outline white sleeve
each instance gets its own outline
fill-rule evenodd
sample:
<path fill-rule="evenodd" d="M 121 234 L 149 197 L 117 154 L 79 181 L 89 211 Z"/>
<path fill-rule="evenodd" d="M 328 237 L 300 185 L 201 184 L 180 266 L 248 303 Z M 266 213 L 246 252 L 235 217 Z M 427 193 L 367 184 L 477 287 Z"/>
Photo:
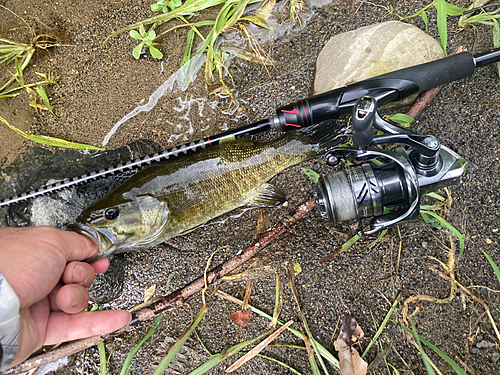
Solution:
<path fill-rule="evenodd" d="M 17 296 L 5 278 L 4 278 L 0 272 L 0 372 L 5 371 L 11 364 L 14 360 L 16 356 L 18 348 L 19 330 L 19 313 L 20 303 Z"/>

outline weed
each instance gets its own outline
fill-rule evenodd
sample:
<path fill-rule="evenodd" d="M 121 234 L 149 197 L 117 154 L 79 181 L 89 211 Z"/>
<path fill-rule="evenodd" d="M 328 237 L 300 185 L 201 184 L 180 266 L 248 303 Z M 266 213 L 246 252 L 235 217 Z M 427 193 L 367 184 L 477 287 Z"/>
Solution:
<path fill-rule="evenodd" d="M 144 25 L 139 26 L 139 31 L 133 30 L 130 31 L 130 36 L 135 39 L 141 41 L 133 50 L 133 56 L 137 59 L 139 59 L 141 54 L 142 54 L 145 46 L 149 49 L 151 56 L 155 58 L 160 59 L 163 57 L 163 53 L 153 46 L 158 43 L 153 42 L 156 37 L 156 33 L 153 27 L 147 32 L 145 30 Z"/>
<path fill-rule="evenodd" d="M 47 49 L 58 45 L 53 37 L 43 34 L 39 35 L 36 35 L 30 43 L 23 43 L 12 41 L 5 39 L 0 39 L 0 64 L 7 65 L 13 63 L 15 64 L 15 72 L 11 73 L 12 77 L 0 87 L 0 98 L 7 98 L 19 95 L 15 91 L 28 87 L 40 87 L 40 83 L 25 85 L 22 79 L 24 71 L 30 63 L 33 56 L 37 49 Z M 9 86 L 18 81 L 19 87 L 9 90 Z M 44 84 L 44 85 L 56 82 L 53 79 L 45 79 Z M 44 76 L 47 78 L 49 76 L 54 77 L 49 74 Z M 43 77 L 43 74 L 37 73 L 38 75 Z"/>
<path fill-rule="evenodd" d="M 431 349 L 450 365 L 457 374 L 462 375 L 466 375 L 466 372 L 451 358 L 445 353 L 425 339 L 417 333 L 414 325 L 412 321 L 413 330 L 401 325 L 399 326 L 411 334 L 417 341 L 419 349 L 421 353 L 424 363 L 429 374 L 435 374 L 434 370 L 429 366 L 431 366 L 429 360 L 422 347 L 422 343 L 429 347 Z"/>
<path fill-rule="evenodd" d="M 107 373 L 107 365 L 106 352 L 105 343 L 104 342 L 100 342 L 97 344 L 98 348 L 99 355 L 100 361 L 100 374 L 102 375 L 106 375 Z"/>
<path fill-rule="evenodd" d="M 106 39 L 105 43 L 112 37 L 128 31 L 133 38 L 140 41 L 139 45 L 134 48 L 133 56 L 138 59 L 144 47 L 148 47 L 153 58 L 162 58 L 161 52 L 153 46 L 158 38 L 174 30 L 184 27 L 189 27 L 190 29 L 187 35 L 185 52 L 180 66 L 189 63 L 193 53 L 194 40 L 197 35 L 202 41 L 201 45 L 197 48 L 196 55 L 206 54 L 205 78 L 208 86 L 216 85 L 216 89 L 209 89 L 209 93 L 230 95 L 223 78 L 227 73 L 227 59 L 231 55 L 241 58 L 253 60 L 266 63 L 269 58 L 260 51 L 260 47 L 244 23 L 252 23 L 260 27 L 267 28 L 267 18 L 274 7 L 274 1 L 269 1 L 255 16 L 243 15 L 249 5 L 263 0 L 187 0 L 183 3 L 179 0 L 159 0 L 150 6 L 153 11 L 163 13 L 128 26 L 113 33 Z M 220 46 L 219 37 L 230 30 L 240 31 L 247 40 L 255 58 L 244 52 L 224 48 Z M 190 18 L 201 11 L 215 6 L 222 6 L 214 20 L 205 20 L 191 23 Z M 157 35 L 154 29 L 171 20 L 179 20 L 184 23 L 171 28 Z M 290 3 L 290 16 L 296 18 L 303 5 L 300 0 L 295 0 Z M 200 28 L 210 27 L 210 31 L 203 36 Z M 187 76 L 185 81 L 192 82 L 192 77 Z M 146 32 L 144 26 L 151 25 L 150 29 Z M 261 10 L 265 8 L 266 12 Z"/>
<path fill-rule="evenodd" d="M 205 304 L 203 306 L 194 320 L 185 332 L 176 342 L 170 349 L 155 370 L 153 375 L 159 375 L 163 374 L 166 369 L 175 356 L 179 351 L 191 334 L 198 324 L 202 321 L 208 310 Z"/>
<path fill-rule="evenodd" d="M 486 252 L 482 251 L 485 256 L 490 264 L 500 284 L 500 271 L 498 267 L 493 260 Z"/>
<path fill-rule="evenodd" d="M 121 370 L 120 375 L 128 375 L 130 370 L 130 365 L 133 358 L 142 345 L 154 334 L 157 329 L 164 314 L 160 313 L 156 318 L 153 324 L 146 334 L 141 340 L 130 352 L 127 357 Z"/>
<path fill-rule="evenodd" d="M 58 147 L 67 148 L 79 149 L 83 149 L 104 150 L 98 147 L 89 145 L 71 142 L 62 139 L 46 136 L 38 136 L 26 133 L 19 129 L 9 124 L 4 118 L 0 117 L 0 121 L 19 134 L 24 137 L 30 140 L 41 144 Z"/>
<path fill-rule="evenodd" d="M 421 16 L 426 26 L 426 33 L 428 30 L 428 18 L 426 12 L 430 7 L 434 6 L 437 11 L 437 25 L 442 47 L 446 55 L 447 52 L 447 35 L 448 31 L 447 24 L 447 16 L 455 17 L 460 16 L 459 20 L 457 24 L 458 28 L 463 28 L 469 25 L 480 24 L 492 26 L 492 35 L 494 47 L 500 47 L 500 26 L 498 21 L 500 18 L 500 7 L 498 3 L 487 5 L 491 0 L 472 0 L 470 7 L 462 8 L 446 2 L 445 0 L 435 0 L 414 14 L 406 17 L 399 17 L 401 21 Z M 500 63 L 496 64 L 500 76 Z"/>

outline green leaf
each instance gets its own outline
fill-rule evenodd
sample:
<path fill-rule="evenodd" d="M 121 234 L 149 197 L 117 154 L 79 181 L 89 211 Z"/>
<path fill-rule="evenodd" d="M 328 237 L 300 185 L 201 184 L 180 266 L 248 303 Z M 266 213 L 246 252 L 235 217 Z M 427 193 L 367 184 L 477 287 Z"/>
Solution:
<path fill-rule="evenodd" d="M 301 170 L 316 184 L 318 183 L 320 176 L 318 173 L 308 168 L 306 168 L 302 167 Z"/>
<path fill-rule="evenodd" d="M 367 244 L 367 248 L 369 248 L 373 246 L 378 242 L 385 236 L 388 231 L 388 229 L 385 229 L 379 233 L 377 238 L 372 242 L 368 245 Z"/>
<path fill-rule="evenodd" d="M 155 3 L 157 4 L 152 4 L 151 6 L 151 10 L 154 12 L 160 11 L 164 8 L 163 7 L 161 4 Z"/>
<path fill-rule="evenodd" d="M 453 235 L 454 235 L 458 238 L 460 245 L 459 259 L 464 249 L 464 238 L 462 234 L 454 227 L 450 224 L 443 218 L 434 212 L 421 210 L 421 214 L 425 221 L 424 215 L 429 215 L 436 219 L 439 224 L 444 227 L 451 231 Z"/>
<path fill-rule="evenodd" d="M 446 57 L 447 55 L 447 6 L 445 0 L 437 0 L 436 6 L 437 10 L 437 24 L 442 47 Z"/>
<path fill-rule="evenodd" d="M 240 18 L 240 21 L 247 21 L 252 23 L 260 27 L 265 28 L 269 28 L 268 23 L 263 19 L 259 17 L 253 16 L 246 16 Z"/>
<path fill-rule="evenodd" d="M 150 53 L 153 58 L 160 59 L 163 57 L 163 53 L 161 52 L 153 46 L 150 46 L 149 49 Z"/>
<path fill-rule="evenodd" d="M 492 20 L 494 21 L 492 33 L 493 35 L 493 43 L 495 48 L 500 47 L 500 29 L 499 22 L 495 19 Z M 497 69 L 500 77 L 500 62 L 497 63 Z"/>
<path fill-rule="evenodd" d="M 148 33 L 146 39 L 147 40 L 153 41 L 156 37 L 156 33 L 154 29 L 151 29 Z"/>
<path fill-rule="evenodd" d="M 500 284 L 500 271 L 496 264 L 495 263 L 492 259 L 486 252 L 482 251 L 485 256 L 490 264 Z"/>
<path fill-rule="evenodd" d="M 428 32 L 428 19 L 427 15 L 425 11 L 423 11 L 421 15 L 425 25 L 426 31 L 427 34 Z"/>
<path fill-rule="evenodd" d="M 357 241 L 361 239 L 361 238 L 362 237 L 357 234 L 352 237 L 345 243 L 342 246 L 340 251 L 338 252 L 340 253 L 344 252 L 354 245 Z"/>
<path fill-rule="evenodd" d="M 188 328 L 184 333 L 169 350 L 158 366 L 154 371 L 153 375 L 162 375 L 168 366 L 184 344 L 198 324 L 199 324 L 204 317 L 208 311 L 208 310 L 205 304 L 201 309 L 198 314 Z"/>
<path fill-rule="evenodd" d="M 134 58 L 139 59 L 141 54 L 141 52 L 145 43 L 143 42 L 142 42 L 134 48 L 133 53 Z"/>
<path fill-rule="evenodd" d="M 144 24 L 141 24 L 139 27 L 139 34 L 144 38 L 146 37 L 146 33 L 145 29 Z"/>
<path fill-rule="evenodd" d="M 166 356 L 162 359 L 160 363 L 153 373 L 153 375 L 162 375 L 165 371 L 168 366 L 172 361 L 184 344 L 194 330 L 203 319 L 208 311 L 207 306 L 203 305 L 200 311 L 188 328 L 184 333 L 175 343 L 169 350 Z"/>
<path fill-rule="evenodd" d="M 414 120 L 414 118 L 408 115 L 401 113 L 397 113 L 392 115 L 386 116 L 384 116 L 385 118 L 398 124 L 405 127 L 409 127 L 410 125 Z"/>
<path fill-rule="evenodd" d="M 50 107 L 50 102 L 48 97 L 43 87 L 39 85 L 34 87 L 36 88 L 35 89 L 41 98 L 44 104 L 48 107 Z"/>
<path fill-rule="evenodd" d="M 143 41 L 143 37 L 135 30 L 131 30 L 129 34 L 130 34 L 131 37 L 137 40 Z"/>
<path fill-rule="evenodd" d="M 83 144 L 71 142 L 57 138 L 45 136 L 37 136 L 26 133 L 21 130 L 16 128 L 8 123 L 4 118 L 0 117 L 0 121 L 19 134 L 24 137 L 30 140 L 41 144 L 58 147 L 66 148 L 81 149 L 104 150 L 104 149 L 99 147 Z"/>
<path fill-rule="evenodd" d="M 442 202 L 445 202 L 447 199 L 444 197 L 434 192 L 428 192 L 430 193 L 426 193 L 425 195 L 431 198 L 438 200 Z"/>
<path fill-rule="evenodd" d="M 446 3 L 446 9 L 447 15 L 452 16 L 459 16 L 463 14 L 467 9 L 468 8 L 462 8 L 449 3 Z"/>
<path fill-rule="evenodd" d="M 144 337 L 131 351 L 128 355 L 121 370 L 120 375 L 128 375 L 130 369 L 130 365 L 133 358 L 142 345 L 154 334 L 158 327 L 160 322 L 163 317 L 164 313 L 160 313 L 156 318 L 153 324 Z"/>
<path fill-rule="evenodd" d="M 451 358 L 445 353 L 425 339 L 416 332 L 404 326 L 400 325 L 400 327 L 404 329 L 413 335 L 415 338 L 423 343 L 431 349 L 450 365 L 456 373 L 456 374 L 461 375 L 467 375 L 465 371 Z"/>
<path fill-rule="evenodd" d="M 170 3 L 170 7 L 173 11 L 174 10 L 178 8 L 182 5 L 182 0 L 171 0 Z"/>

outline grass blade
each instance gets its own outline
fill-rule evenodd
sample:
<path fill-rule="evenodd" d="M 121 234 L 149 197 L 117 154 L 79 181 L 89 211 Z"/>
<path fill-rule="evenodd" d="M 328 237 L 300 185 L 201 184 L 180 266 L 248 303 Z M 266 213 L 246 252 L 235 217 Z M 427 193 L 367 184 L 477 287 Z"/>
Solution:
<path fill-rule="evenodd" d="M 387 234 L 388 230 L 387 228 L 386 228 L 378 234 L 377 238 L 368 245 L 367 244 L 366 248 L 369 248 L 373 246 L 378 242 Z"/>
<path fill-rule="evenodd" d="M 128 375 L 130 369 L 130 365 L 133 358 L 142 345 L 154 334 L 158 327 L 160 322 L 163 317 L 164 313 L 160 313 L 156 318 L 152 326 L 148 331 L 144 337 L 131 351 L 128 355 L 121 370 L 120 375 Z"/>
<path fill-rule="evenodd" d="M 337 358 L 318 342 L 312 337 L 312 340 L 317 348 L 319 354 L 329 362 L 335 367 L 339 370 L 339 362 Z M 224 298 L 241 306 L 243 302 L 236 298 L 220 290 L 219 289 L 216 293 L 223 298 Z M 257 314 L 270 320 L 272 320 L 272 317 L 266 313 L 248 304 L 249 309 Z M 287 330 L 294 334 L 296 336 L 301 339 L 303 338 L 302 333 L 298 330 L 288 326 Z M 278 323 L 282 325 L 285 323 L 278 319 Z"/>
<path fill-rule="evenodd" d="M 454 235 L 458 238 L 460 245 L 460 250 L 458 258 L 462 255 L 464 248 L 464 239 L 462 234 L 454 227 L 450 224 L 443 218 L 434 212 L 430 211 L 421 210 L 421 214 L 424 218 L 424 220 L 426 220 L 424 216 L 429 215 L 433 217 L 444 227 L 451 231 L 453 235 Z"/>
<path fill-rule="evenodd" d="M 245 348 L 250 345 L 264 337 L 268 333 L 266 332 L 251 340 L 242 342 L 235 345 L 225 350 L 218 354 L 213 356 L 210 360 L 206 362 L 202 365 L 188 374 L 189 375 L 199 375 L 204 374 L 208 371 L 222 362 L 226 359 L 238 353 Z"/>
<path fill-rule="evenodd" d="M 152 375 L 162 375 L 168 366 L 179 351 L 198 324 L 199 324 L 204 317 L 208 311 L 208 310 L 205 304 L 201 309 L 198 314 L 183 335 L 176 342 L 170 349 L 167 354 L 162 360 Z"/>
<path fill-rule="evenodd" d="M 99 355 L 100 361 L 100 367 L 101 375 L 106 375 L 107 371 L 107 368 L 106 351 L 104 342 L 100 342 L 97 344 L 98 348 Z"/>
<path fill-rule="evenodd" d="M 294 323 L 292 319 L 284 325 L 270 335 L 251 350 L 239 359 L 228 368 L 226 369 L 226 373 L 233 372 L 251 359 L 257 355 L 274 340 L 287 328 Z"/>
<path fill-rule="evenodd" d="M 423 11 L 421 15 L 425 25 L 425 30 L 428 35 L 428 19 L 427 15 L 425 11 Z"/>
<path fill-rule="evenodd" d="M 386 325 L 394 311 L 396 307 L 399 302 L 398 299 L 396 299 L 387 314 L 382 323 L 378 329 L 376 333 L 364 351 L 361 356 L 363 359 L 373 345 L 377 340 L 381 334 Z"/>
<path fill-rule="evenodd" d="M 494 272 L 500 284 L 500 271 L 496 264 L 495 263 L 492 259 L 486 252 L 482 251 L 485 256 L 493 269 Z"/>
<path fill-rule="evenodd" d="M 357 234 L 352 237 L 345 243 L 342 246 L 339 252 L 339 254 L 346 251 L 351 247 L 359 240 L 362 239 L 360 238 L 362 237 Z"/>
<path fill-rule="evenodd" d="M 467 375 L 465 371 L 451 358 L 445 353 L 425 339 L 421 336 L 415 331 L 404 326 L 400 325 L 400 327 L 404 329 L 413 335 L 417 341 L 419 341 L 423 343 L 431 349 L 450 365 L 453 369 L 458 375 Z"/>
<path fill-rule="evenodd" d="M 37 143 L 52 146 L 66 148 L 78 149 L 101 150 L 105 149 L 98 147 L 84 144 L 76 143 L 57 138 L 46 136 L 38 136 L 29 134 L 9 124 L 4 118 L 0 117 L 0 121 L 19 134 L 25 138 L 26 138 Z"/>
<path fill-rule="evenodd" d="M 437 0 L 436 6 L 437 10 L 437 24 L 442 47 L 446 57 L 447 55 L 447 5 L 445 0 Z"/>
<path fill-rule="evenodd" d="M 495 19 L 493 19 L 493 32 L 492 30 L 493 38 L 493 43 L 495 48 L 496 48 L 500 47 L 500 27 L 499 22 Z M 497 63 L 497 69 L 500 77 L 500 62 Z"/>

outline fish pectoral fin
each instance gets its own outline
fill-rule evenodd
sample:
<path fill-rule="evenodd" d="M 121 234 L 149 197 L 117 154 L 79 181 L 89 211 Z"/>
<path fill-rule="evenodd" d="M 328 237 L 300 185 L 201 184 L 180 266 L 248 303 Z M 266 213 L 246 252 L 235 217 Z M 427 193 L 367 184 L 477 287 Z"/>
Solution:
<path fill-rule="evenodd" d="M 269 207 L 276 206 L 285 202 L 286 198 L 285 194 L 279 189 L 273 185 L 265 183 L 257 193 L 254 197 L 250 198 L 247 204 L 248 207 Z"/>

